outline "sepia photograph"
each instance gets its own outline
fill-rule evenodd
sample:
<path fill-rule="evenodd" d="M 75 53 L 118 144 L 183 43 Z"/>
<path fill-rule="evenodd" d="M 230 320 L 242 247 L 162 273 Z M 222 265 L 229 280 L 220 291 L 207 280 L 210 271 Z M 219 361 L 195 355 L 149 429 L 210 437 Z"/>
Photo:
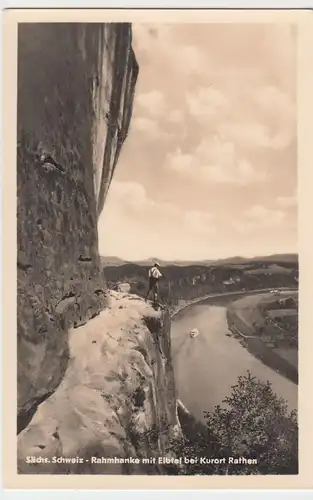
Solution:
<path fill-rule="evenodd" d="M 16 466 L 18 475 L 217 476 L 295 476 L 299 474 L 298 373 L 298 287 L 299 283 L 298 242 L 297 25 L 291 22 L 210 22 L 208 15 L 205 22 L 19 22 L 17 29 L 17 140 L 16 148 L 17 336 Z"/>

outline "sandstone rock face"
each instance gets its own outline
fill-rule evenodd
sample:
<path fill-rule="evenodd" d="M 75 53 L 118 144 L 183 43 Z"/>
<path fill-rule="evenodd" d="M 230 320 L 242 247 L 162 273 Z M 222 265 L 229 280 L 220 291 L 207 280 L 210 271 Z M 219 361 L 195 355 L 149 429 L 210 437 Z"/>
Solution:
<path fill-rule="evenodd" d="M 66 369 L 68 358 L 68 329 L 78 327 L 99 313 L 105 306 L 105 285 L 100 274 L 98 250 L 97 223 L 122 145 L 127 135 L 132 109 L 134 91 L 138 69 L 131 45 L 131 26 L 126 24 L 43 24 L 19 24 L 18 86 L 17 177 L 18 311 L 18 431 L 27 425 L 38 403 L 46 398 L 59 384 Z"/>
<path fill-rule="evenodd" d="M 175 387 L 170 352 L 170 319 L 168 313 L 155 311 L 140 298 L 118 292 L 110 292 L 108 308 L 95 318 L 76 329 L 71 329 L 69 337 L 70 360 L 63 380 L 54 393 L 40 405 L 31 422 L 18 436 L 18 471 L 24 474 L 46 473 L 61 474 L 162 474 L 162 465 L 158 464 L 158 457 L 170 454 L 172 440 L 181 433 L 177 420 Z M 102 457 L 106 459 L 138 459 L 139 463 L 102 463 Z M 156 463 L 144 464 L 142 458 L 155 458 Z M 42 463 L 36 463 L 40 456 Z M 76 456 L 81 460 L 75 462 Z"/>

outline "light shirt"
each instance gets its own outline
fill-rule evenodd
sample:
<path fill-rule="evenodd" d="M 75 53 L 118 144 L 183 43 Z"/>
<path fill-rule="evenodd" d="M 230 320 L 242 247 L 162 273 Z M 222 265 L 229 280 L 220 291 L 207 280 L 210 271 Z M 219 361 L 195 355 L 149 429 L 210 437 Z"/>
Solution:
<path fill-rule="evenodd" d="M 152 278 L 159 279 L 162 275 L 162 274 L 158 269 L 157 267 L 153 266 L 149 271 L 149 277 L 154 277 Z"/>

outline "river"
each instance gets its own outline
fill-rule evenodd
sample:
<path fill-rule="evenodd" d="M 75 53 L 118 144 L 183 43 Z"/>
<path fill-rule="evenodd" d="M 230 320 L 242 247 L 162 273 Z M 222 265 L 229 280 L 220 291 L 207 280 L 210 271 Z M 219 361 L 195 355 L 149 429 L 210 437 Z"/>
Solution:
<path fill-rule="evenodd" d="M 179 398 L 191 413 L 203 422 L 203 411 L 212 410 L 215 405 L 220 404 L 225 397 L 231 393 L 231 385 L 236 384 L 238 377 L 245 374 L 248 370 L 260 380 L 265 381 L 269 380 L 275 393 L 286 400 L 289 410 L 297 409 L 298 386 L 262 363 L 252 355 L 235 338 L 230 337 L 226 317 L 226 304 L 221 305 L 215 304 L 214 305 L 200 304 L 187 309 L 183 316 L 173 320 L 171 332 L 172 354 L 176 384 Z M 201 334 L 194 338 L 190 338 L 189 331 L 197 327 Z"/>

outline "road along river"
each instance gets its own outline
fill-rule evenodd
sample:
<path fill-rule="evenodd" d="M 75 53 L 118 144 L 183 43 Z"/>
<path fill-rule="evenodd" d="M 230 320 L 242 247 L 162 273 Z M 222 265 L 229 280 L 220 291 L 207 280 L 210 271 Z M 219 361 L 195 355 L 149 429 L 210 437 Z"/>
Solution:
<path fill-rule="evenodd" d="M 290 411 L 297 408 L 297 385 L 265 365 L 246 350 L 235 338 L 231 337 L 228 328 L 226 316 L 227 301 L 236 300 L 231 296 L 226 296 L 221 300 L 212 299 L 212 303 L 199 304 L 188 308 L 172 322 L 171 336 L 173 361 L 176 384 L 179 398 L 190 412 L 199 420 L 203 421 L 203 411 L 212 409 L 231 393 L 231 385 L 236 384 L 239 376 L 245 374 L 248 370 L 260 380 L 265 382 L 269 380 L 275 393 L 286 400 Z M 190 337 L 190 331 L 196 327 L 201 333 L 195 338 Z"/>

